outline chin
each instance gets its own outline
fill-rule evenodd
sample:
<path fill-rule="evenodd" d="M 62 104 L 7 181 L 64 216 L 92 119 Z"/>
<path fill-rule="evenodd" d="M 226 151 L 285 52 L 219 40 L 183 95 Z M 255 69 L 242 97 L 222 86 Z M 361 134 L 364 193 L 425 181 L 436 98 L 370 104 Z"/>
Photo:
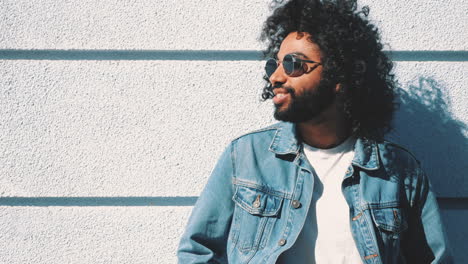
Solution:
<path fill-rule="evenodd" d="M 293 111 L 292 109 L 288 108 L 284 109 L 284 110 L 277 107 L 275 110 L 274 114 L 274 118 L 279 121 L 289 122 L 294 123 L 299 123 L 308 121 L 314 118 L 317 114 L 312 113 L 308 111 L 307 112 L 299 111 Z"/>
<path fill-rule="evenodd" d="M 276 109 L 274 113 L 274 118 L 279 121 L 292 122 L 297 122 L 297 121 L 294 114 L 287 110 L 290 110 L 288 109 L 284 110 L 280 110 Z"/>

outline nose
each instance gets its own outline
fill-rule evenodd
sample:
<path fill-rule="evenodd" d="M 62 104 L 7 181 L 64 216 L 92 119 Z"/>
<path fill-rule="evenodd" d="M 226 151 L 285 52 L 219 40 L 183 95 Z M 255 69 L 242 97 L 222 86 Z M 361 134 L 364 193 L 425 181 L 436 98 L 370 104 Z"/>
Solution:
<path fill-rule="evenodd" d="M 279 64 L 279 65 L 270 77 L 269 80 L 273 87 L 277 85 L 285 83 L 287 79 L 287 77 L 284 71 L 282 64 Z"/>

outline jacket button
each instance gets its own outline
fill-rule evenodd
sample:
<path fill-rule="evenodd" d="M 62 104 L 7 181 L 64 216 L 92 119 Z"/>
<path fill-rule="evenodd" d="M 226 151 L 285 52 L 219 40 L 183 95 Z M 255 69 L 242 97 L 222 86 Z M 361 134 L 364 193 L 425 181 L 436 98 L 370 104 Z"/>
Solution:
<path fill-rule="evenodd" d="M 280 239 L 278 243 L 279 246 L 284 246 L 286 243 L 286 239 Z"/>
<path fill-rule="evenodd" d="M 297 209 L 298 208 L 302 205 L 301 204 L 298 200 L 293 200 L 292 203 L 293 208 Z"/>
<path fill-rule="evenodd" d="M 257 196 L 254 202 L 253 203 L 253 207 L 255 208 L 259 208 L 261 204 L 260 201 L 260 199 L 261 195 L 257 195 Z"/>

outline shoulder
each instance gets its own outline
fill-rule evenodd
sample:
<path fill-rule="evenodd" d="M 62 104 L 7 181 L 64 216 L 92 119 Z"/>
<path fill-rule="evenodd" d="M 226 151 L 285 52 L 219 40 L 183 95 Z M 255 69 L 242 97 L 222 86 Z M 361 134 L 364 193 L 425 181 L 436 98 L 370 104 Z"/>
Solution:
<path fill-rule="evenodd" d="M 383 140 L 382 142 L 378 143 L 378 147 L 380 151 L 384 154 L 388 154 L 390 153 L 398 155 L 408 159 L 411 159 L 419 163 L 419 161 L 413 153 L 407 148 L 406 147 L 391 141 L 387 140 Z"/>
<path fill-rule="evenodd" d="M 276 133 L 281 127 L 281 122 L 279 122 L 266 127 L 265 127 L 248 132 L 241 135 L 232 140 L 232 144 L 242 144 L 250 142 L 255 143 L 264 142 L 262 141 L 268 142 L 268 140 L 271 144 L 271 141 L 274 137 Z"/>
<path fill-rule="evenodd" d="M 379 151 L 379 157 L 384 166 L 398 167 L 402 169 L 414 169 L 419 170 L 421 164 L 417 157 L 407 148 L 401 145 L 391 141 L 387 140 L 383 140 L 382 142 L 377 143 Z"/>

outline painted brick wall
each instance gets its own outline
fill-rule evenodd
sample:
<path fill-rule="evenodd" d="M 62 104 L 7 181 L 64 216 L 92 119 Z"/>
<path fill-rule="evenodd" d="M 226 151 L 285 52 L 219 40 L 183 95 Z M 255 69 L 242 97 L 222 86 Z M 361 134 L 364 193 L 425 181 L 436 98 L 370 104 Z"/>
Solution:
<path fill-rule="evenodd" d="M 219 155 L 230 140 L 243 133 L 273 123 L 271 102 L 260 102 L 263 63 L 258 59 L 262 46 L 257 40 L 262 23 L 269 12 L 267 0 L 211 1 L 127 1 L 111 0 L 101 1 L 1 0 L 0 6 L 0 184 L 0 263 L 176 263 L 175 250 L 193 205 Z M 468 70 L 467 2 L 462 0 L 396 1 L 365 0 L 360 3 L 370 5 L 371 16 L 381 28 L 384 40 L 394 52 L 395 71 L 405 91 L 396 121 L 398 129 L 388 137 L 409 147 L 421 160 L 439 197 L 445 223 L 459 264 L 468 262 L 467 249 L 468 183 L 466 179 L 468 147 L 466 126 L 468 122 L 467 96 Z"/>

